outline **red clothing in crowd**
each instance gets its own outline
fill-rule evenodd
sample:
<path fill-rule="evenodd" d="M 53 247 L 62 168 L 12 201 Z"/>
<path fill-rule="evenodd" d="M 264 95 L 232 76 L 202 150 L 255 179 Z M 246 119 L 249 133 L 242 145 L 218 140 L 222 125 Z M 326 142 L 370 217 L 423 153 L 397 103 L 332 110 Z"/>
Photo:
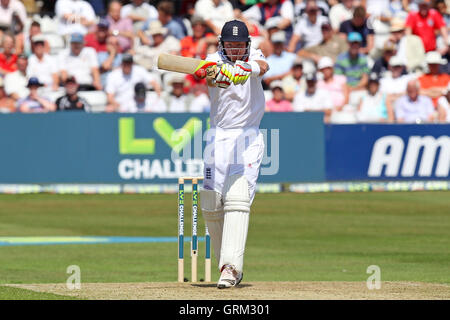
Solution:
<path fill-rule="evenodd" d="M 11 73 L 9 72 L 15 72 L 17 69 L 17 60 L 18 56 L 16 54 L 12 54 L 8 59 L 3 53 L 0 53 L 0 69 L 1 69 L 5 72 Z"/>
<path fill-rule="evenodd" d="M 85 46 L 94 48 L 98 54 L 98 52 L 107 52 L 107 45 L 105 40 L 105 43 L 101 43 L 98 41 L 95 33 L 89 33 L 85 36 L 84 41 L 85 39 Z"/>
<path fill-rule="evenodd" d="M 202 48 L 198 48 L 199 43 L 200 39 L 196 39 L 195 40 L 193 36 L 187 36 L 182 39 L 181 40 L 180 44 L 181 48 L 181 55 L 186 57 L 190 57 L 204 59 L 206 58 L 207 44 L 206 42 L 203 42 Z M 207 37 L 213 36 L 215 35 L 211 33 L 207 33 L 202 39 L 204 39 Z M 197 55 L 198 52 L 200 52 L 200 56 L 198 58 Z"/>
<path fill-rule="evenodd" d="M 434 9 L 430 9 L 428 13 L 427 17 L 423 18 L 418 12 L 410 12 L 407 18 L 406 26 L 412 28 L 412 33 L 418 36 L 422 39 L 426 53 L 427 52 L 436 50 L 436 38 L 435 31 L 446 25 L 442 17 L 438 11 Z"/>

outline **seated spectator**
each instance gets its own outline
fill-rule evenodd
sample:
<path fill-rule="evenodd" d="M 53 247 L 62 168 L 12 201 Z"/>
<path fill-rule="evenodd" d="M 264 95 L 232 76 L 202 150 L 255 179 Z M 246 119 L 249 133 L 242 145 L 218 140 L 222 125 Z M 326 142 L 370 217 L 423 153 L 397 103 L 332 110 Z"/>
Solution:
<path fill-rule="evenodd" d="M 450 75 L 441 73 L 440 69 L 441 65 L 448 63 L 441 56 L 437 51 L 432 51 L 427 53 L 426 58 L 426 63 L 427 63 L 429 72 L 426 74 L 418 78 L 419 84 L 420 82 L 421 91 L 420 93 L 427 96 L 431 98 L 435 107 L 437 106 L 437 101 L 441 95 L 443 90 L 446 88 L 450 80 Z"/>
<path fill-rule="evenodd" d="M 309 1 L 297 0 L 294 5 L 294 15 L 297 22 L 299 18 L 303 15 L 307 13 L 307 2 Z M 319 10 L 319 14 L 324 16 L 328 16 L 330 8 L 328 2 L 327 4 L 327 0 L 314 0 Z"/>
<path fill-rule="evenodd" d="M 13 32 L 14 24 L 20 23 L 23 27 L 26 24 L 27 16 L 26 8 L 22 2 L 18 0 L 0 0 L 0 36 L 2 32 L 9 31 Z"/>
<path fill-rule="evenodd" d="M 339 31 L 344 39 L 348 37 L 348 35 L 355 32 L 360 34 L 362 39 L 361 43 L 360 52 L 366 55 L 368 55 L 374 46 L 374 30 L 368 25 L 368 21 L 366 18 L 366 11 L 363 5 L 355 8 L 352 19 L 342 22 L 340 26 Z"/>
<path fill-rule="evenodd" d="M 332 30 L 331 26 L 328 22 L 324 22 L 321 27 L 322 36 L 323 40 L 320 44 L 304 49 L 300 50 L 297 54 L 301 57 L 306 59 L 310 59 L 317 64 L 322 57 L 326 56 L 330 57 L 334 61 L 336 61 L 337 57 L 344 52 L 348 51 L 348 45 L 346 41 Z"/>
<path fill-rule="evenodd" d="M 216 42 L 217 38 L 214 34 L 210 33 L 206 33 L 206 25 L 202 17 L 196 16 L 191 17 L 191 22 L 193 34 L 192 36 L 187 36 L 182 39 L 180 43 L 181 50 L 180 52 L 182 56 L 196 58 L 205 59 L 208 42 Z"/>
<path fill-rule="evenodd" d="M 278 28 L 278 24 L 281 19 L 281 17 L 277 16 L 279 17 L 273 17 L 267 20 L 262 31 L 263 37 L 259 43 L 258 44 L 257 48 L 259 48 L 263 53 L 266 57 L 272 54 L 273 54 L 273 46 L 270 40 L 272 35 L 273 34 L 279 31 L 281 31 L 282 30 Z M 253 45 L 253 40 L 252 43 Z"/>
<path fill-rule="evenodd" d="M 42 35 L 40 24 L 39 22 L 35 21 L 33 21 L 30 26 L 28 32 L 25 30 L 25 34 L 27 32 L 26 36 L 24 35 L 23 39 L 21 39 L 23 48 L 23 53 L 28 56 L 32 54 L 34 51 L 33 49 L 32 38 L 37 35 Z M 46 39 L 44 43 L 45 53 L 49 54 L 51 50 L 50 46 L 47 40 Z"/>
<path fill-rule="evenodd" d="M 3 50 L 0 54 L 0 76 L 4 76 L 9 73 L 11 73 L 17 70 L 17 56 L 14 52 L 15 43 L 14 42 L 14 38 L 11 34 L 7 33 L 3 33 L 1 45 Z"/>
<path fill-rule="evenodd" d="M 334 75 L 334 65 L 333 60 L 329 57 L 321 57 L 317 67 L 318 71 L 322 73 L 323 77 L 317 84 L 317 88 L 328 92 L 332 101 L 334 110 L 341 111 L 348 100 L 348 92 L 346 82 L 346 77 L 342 75 Z"/>
<path fill-rule="evenodd" d="M 268 57 L 267 56 L 267 61 L 270 66 L 269 72 L 268 70 L 263 77 L 263 81 L 264 85 L 268 87 L 272 81 L 276 80 L 280 80 L 289 74 L 293 64 L 296 58 L 296 54 L 286 51 L 285 48 L 286 37 L 284 31 L 280 31 L 272 35 L 271 41 L 274 49 L 274 53 Z"/>
<path fill-rule="evenodd" d="M 444 22 L 447 28 L 447 35 L 448 37 L 448 32 L 450 29 L 450 12 L 447 5 L 446 0 L 436 0 L 434 3 L 435 9 L 440 13 L 444 20 Z"/>
<path fill-rule="evenodd" d="M 96 15 L 92 7 L 88 1 L 80 0 L 57 0 L 55 6 L 55 14 L 59 21 L 58 30 L 60 35 L 66 36 L 70 35 L 74 33 L 79 33 L 83 35 L 87 33 L 89 28 L 95 24 Z"/>
<path fill-rule="evenodd" d="M 101 79 L 102 87 L 105 88 L 106 86 L 106 80 L 109 73 L 116 68 L 120 67 L 123 55 L 120 51 L 120 46 L 118 38 L 114 36 L 109 36 L 106 41 L 107 48 L 107 52 L 99 52 L 97 57 L 98 57 L 99 70 Z"/>
<path fill-rule="evenodd" d="M 384 44 L 383 48 L 383 52 L 381 57 L 376 60 L 373 66 L 371 71 L 372 73 L 376 73 L 380 78 L 384 77 L 389 68 L 389 62 L 392 56 L 396 55 L 396 47 L 394 43 L 389 41 L 388 41 Z"/>
<path fill-rule="evenodd" d="M 160 53 L 165 53 L 178 54 L 180 50 L 180 41 L 176 38 L 169 34 L 167 29 L 163 26 L 159 20 L 155 20 L 150 24 L 149 29 L 146 34 L 147 35 L 152 37 L 152 44 L 146 45 L 137 46 L 135 50 L 135 59 L 136 63 L 144 67 L 148 70 L 152 70 L 157 64 L 157 59 Z"/>
<path fill-rule="evenodd" d="M 270 85 L 270 88 L 272 92 L 272 99 L 266 101 L 266 111 L 271 112 L 289 112 L 293 111 L 291 102 L 284 97 L 283 84 L 281 80 L 275 80 L 277 81 L 273 81 Z"/>
<path fill-rule="evenodd" d="M 307 48 L 320 44 L 323 41 L 321 27 L 324 23 L 328 22 L 328 18 L 319 14 L 319 9 L 315 0 L 308 0 L 306 4 L 306 15 L 302 16 L 299 20 L 295 25 L 293 30 L 293 34 L 290 40 L 288 48 L 288 52 L 295 52 L 300 49 Z M 300 45 L 298 45 L 300 41 Z"/>
<path fill-rule="evenodd" d="M 15 110 L 16 112 L 15 101 L 6 94 L 4 87 L 4 82 L 2 78 L 0 76 L 0 113 L 8 113 L 15 112 Z"/>
<path fill-rule="evenodd" d="M 120 14 L 122 7 L 121 1 L 114 0 L 109 3 L 107 19 L 109 23 L 109 30 L 111 34 L 118 37 L 121 50 L 121 52 L 126 52 L 132 48 L 134 43 L 134 36 L 133 25 L 131 20 L 127 18 L 122 18 Z"/>
<path fill-rule="evenodd" d="M 107 94 L 108 104 L 106 110 L 108 112 L 132 112 L 135 110 L 134 97 L 135 92 L 134 89 L 137 83 L 141 82 L 155 89 L 155 90 L 160 95 L 160 88 L 159 84 L 150 73 L 140 66 L 134 64 L 133 56 L 129 54 L 123 54 L 121 67 L 112 71 L 107 78 L 105 90 Z"/>
<path fill-rule="evenodd" d="M 175 113 L 186 112 L 190 112 L 191 108 L 193 107 L 192 102 L 193 98 L 192 94 L 184 94 L 185 76 L 182 74 L 169 74 L 170 78 L 168 82 L 169 86 L 171 86 L 171 89 L 169 93 L 165 92 L 164 91 L 163 98 L 167 106 L 167 111 Z"/>
<path fill-rule="evenodd" d="M 53 90 L 57 90 L 59 86 L 59 82 L 57 61 L 51 56 L 45 52 L 45 37 L 42 35 L 37 35 L 32 38 L 33 43 L 34 53 L 29 57 L 28 62 L 27 75 L 29 78 L 34 77 L 38 78 L 43 85 L 47 88 Z"/>
<path fill-rule="evenodd" d="M 438 120 L 441 122 L 445 122 L 450 123 L 450 82 L 449 84 L 445 90 L 444 89 L 443 94 L 438 100 Z"/>
<path fill-rule="evenodd" d="M 338 56 L 337 61 L 335 65 L 335 74 L 340 75 L 346 76 L 348 89 L 351 91 L 349 92 L 366 89 L 365 88 L 367 84 L 369 70 L 368 68 L 366 55 L 360 53 L 360 49 L 362 38 L 360 34 L 356 32 L 353 32 L 348 35 L 349 51 L 345 53 Z"/>
<path fill-rule="evenodd" d="M 208 112 L 210 111 L 211 103 L 209 99 L 207 86 L 205 85 L 199 84 L 195 84 L 191 89 L 190 91 L 193 95 L 194 96 L 191 103 L 190 108 L 190 112 L 195 112 L 199 113 L 204 112 Z"/>
<path fill-rule="evenodd" d="M 4 79 L 5 91 L 10 97 L 16 101 L 29 95 L 29 91 L 27 85 L 28 81 L 27 74 L 28 60 L 25 55 L 20 55 L 17 59 L 17 71 L 7 74 Z"/>
<path fill-rule="evenodd" d="M 155 91 L 150 92 L 148 91 L 145 83 L 139 81 L 134 88 L 134 99 L 130 102 L 129 111 L 127 112 L 140 112 L 138 113 L 147 112 L 156 112 L 160 113 L 167 112 L 167 108 L 164 102 Z"/>
<path fill-rule="evenodd" d="M 93 48 L 98 53 L 107 51 L 107 45 L 106 41 L 109 34 L 109 23 L 107 19 L 101 19 L 97 25 L 95 29 L 95 32 L 91 32 L 87 34 L 84 38 L 85 46 Z"/>
<path fill-rule="evenodd" d="M 78 84 L 75 77 L 71 76 L 66 79 L 65 85 L 65 96 L 59 97 L 56 101 L 56 111 L 85 111 L 90 112 L 91 108 L 90 104 L 83 98 L 78 95 Z"/>
<path fill-rule="evenodd" d="M 406 34 L 413 34 L 418 36 L 422 39 L 425 50 L 425 52 L 435 51 L 437 49 L 435 32 L 439 32 L 445 43 L 448 43 L 446 25 L 441 15 L 434 9 L 430 8 L 430 0 L 419 0 L 419 10 L 410 12 L 406 21 Z M 446 53 L 448 49 L 445 49 L 440 52 L 441 56 Z"/>
<path fill-rule="evenodd" d="M 41 96 L 38 92 L 39 87 L 43 86 L 37 78 L 33 77 L 29 79 L 27 86 L 29 90 L 29 94 L 26 98 L 20 99 L 17 103 L 18 108 L 20 112 L 25 113 L 36 113 L 47 112 L 56 110 L 56 106 L 53 102 L 46 98 Z"/>
<path fill-rule="evenodd" d="M 153 20 L 158 19 L 158 12 L 154 6 L 150 4 L 143 0 L 132 0 L 131 2 L 123 6 L 121 10 L 121 14 L 122 18 L 126 18 L 130 19 L 133 23 L 134 33 L 138 32 L 138 30 L 141 30 L 145 22 L 150 19 Z"/>
<path fill-rule="evenodd" d="M 89 47 L 84 47 L 84 42 L 83 35 L 79 33 L 71 34 L 70 43 L 70 47 L 61 51 L 58 57 L 59 61 L 58 64 L 62 82 L 64 83 L 69 76 L 74 76 L 79 84 L 80 85 L 79 90 L 102 90 L 97 55 L 94 49 Z"/>
<path fill-rule="evenodd" d="M 281 18 L 278 24 L 278 28 L 287 32 L 289 39 L 291 34 L 294 21 L 294 7 L 292 1 L 272 0 L 268 0 L 262 3 L 258 3 L 249 8 L 242 13 L 242 17 L 238 17 L 245 21 L 250 20 L 256 22 L 263 26 L 266 22 L 269 19 L 276 16 L 280 16 Z M 200 0 L 196 5 L 196 12 L 198 6 L 200 9 Z M 217 34 L 218 36 L 220 33 L 220 27 Z"/>
<path fill-rule="evenodd" d="M 415 123 L 430 122 L 434 121 L 435 116 L 434 115 L 435 109 L 433 105 L 432 101 L 429 97 L 419 94 L 420 90 L 420 83 L 416 80 L 412 80 L 408 82 L 407 89 L 407 95 L 400 98 L 396 101 L 395 106 L 395 113 L 396 121 L 400 123 Z"/>
<path fill-rule="evenodd" d="M 353 0 L 341 0 L 336 4 L 331 7 L 328 15 L 330 20 L 331 25 L 333 29 L 333 30 L 338 31 L 340 26 L 343 21 L 349 20 L 353 17 L 354 5 L 357 2 Z"/>
<path fill-rule="evenodd" d="M 382 93 L 379 89 L 380 89 L 379 77 L 376 73 L 371 73 L 368 81 L 367 88 L 366 92 L 362 96 L 358 107 L 356 116 L 359 122 L 380 122 L 393 121 L 394 117 L 392 110 L 388 114 L 388 111 L 386 104 L 386 95 Z"/>
<path fill-rule="evenodd" d="M 292 106 L 294 111 L 298 112 L 319 111 L 324 112 L 324 121 L 329 122 L 333 107 L 333 103 L 330 96 L 328 92 L 317 88 L 317 79 L 315 73 L 309 73 L 305 76 L 306 80 L 307 87 L 305 91 L 301 91 L 296 94 Z"/>
<path fill-rule="evenodd" d="M 175 10 L 173 2 L 169 1 L 160 1 L 157 6 L 158 15 L 158 19 L 161 23 L 163 27 L 165 27 L 169 31 L 171 35 L 180 40 L 185 37 L 187 33 L 184 28 L 185 28 L 183 22 L 176 19 L 174 17 Z M 144 30 L 147 30 L 149 25 L 152 21 L 150 19 L 144 27 Z"/>
<path fill-rule="evenodd" d="M 294 62 L 292 66 L 289 74 L 282 79 L 284 95 L 287 100 L 292 102 L 296 93 L 300 91 L 306 90 L 306 81 L 303 76 L 303 65 L 301 57 L 297 57 Z"/>

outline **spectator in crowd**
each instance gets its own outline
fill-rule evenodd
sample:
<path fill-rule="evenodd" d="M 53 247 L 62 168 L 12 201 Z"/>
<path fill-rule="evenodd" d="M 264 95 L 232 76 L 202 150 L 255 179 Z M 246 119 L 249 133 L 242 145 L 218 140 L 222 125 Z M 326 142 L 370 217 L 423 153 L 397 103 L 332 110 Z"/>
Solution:
<path fill-rule="evenodd" d="M 85 47 L 83 35 L 79 33 L 75 33 L 71 35 L 70 42 L 70 47 L 61 51 L 58 57 L 59 61 L 58 63 L 61 80 L 64 84 L 68 76 L 74 76 L 79 84 L 79 90 L 102 90 L 102 87 L 100 77 L 99 66 L 96 53 L 94 49 L 89 47 Z"/>
<path fill-rule="evenodd" d="M 143 82 L 138 82 L 134 87 L 134 99 L 130 103 L 129 110 L 126 112 L 131 112 L 135 113 L 136 112 L 140 113 L 145 112 L 157 112 L 161 113 L 163 112 L 167 112 L 167 108 L 163 100 L 159 96 L 156 92 L 147 90 L 147 85 Z"/>
<path fill-rule="evenodd" d="M 198 0 L 195 4 L 195 14 L 203 18 L 208 28 L 217 35 L 220 35 L 222 27 L 226 22 L 234 19 L 234 13 L 233 8 L 230 2 L 226 0 Z"/>
<path fill-rule="evenodd" d="M 210 111 L 211 103 L 209 99 L 207 86 L 199 83 L 193 86 L 190 91 L 193 95 L 193 98 L 190 107 L 190 112 L 194 112 L 199 113 L 204 112 L 208 112 Z"/>
<path fill-rule="evenodd" d="M 353 32 L 348 35 L 349 51 L 345 53 L 338 56 L 337 61 L 335 65 L 335 74 L 342 75 L 346 76 L 348 89 L 351 92 L 365 89 L 367 83 L 369 70 L 367 62 L 367 58 L 365 54 L 360 53 L 360 48 L 362 41 L 362 37 L 358 32 Z"/>
<path fill-rule="evenodd" d="M 436 0 L 434 3 L 435 9 L 440 13 L 444 20 L 447 30 L 447 35 L 450 28 L 450 12 L 446 3 L 446 0 Z"/>
<path fill-rule="evenodd" d="M 329 122 L 333 107 L 333 103 L 330 96 L 328 92 L 317 88 L 317 79 L 315 73 L 309 73 L 305 75 L 307 87 L 305 91 L 301 91 L 296 94 L 292 105 L 294 111 L 298 112 L 319 111 L 324 112 L 324 121 Z"/>
<path fill-rule="evenodd" d="M 37 35 L 32 38 L 33 43 L 34 53 L 29 57 L 28 62 L 27 75 L 29 78 L 34 77 L 38 78 L 41 83 L 47 88 L 55 91 L 58 89 L 59 85 L 58 68 L 56 59 L 45 52 L 45 37 L 42 35 Z"/>
<path fill-rule="evenodd" d="M 127 18 L 122 18 L 120 13 L 122 8 L 121 2 L 117 0 L 114 0 L 109 3 L 107 19 L 109 23 L 109 30 L 111 34 L 118 37 L 121 50 L 121 52 L 126 52 L 133 47 L 134 37 L 133 25 L 131 20 Z"/>
<path fill-rule="evenodd" d="M 158 12 L 154 6 L 150 4 L 143 0 L 132 0 L 131 2 L 123 6 L 121 10 L 121 14 L 122 18 L 126 18 L 130 19 L 133 23 L 134 32 L 137 32 L 143 28 L 144 24 L 147 20 L 154 20 L 158 19 Z"/>
<path fill-rule="evenodd" d="M 329 17 L 331 25 L 333 29 L 333 30 L 338 31 L 342 22 L 349 20 L 353 17 L 354 5 L 356 1 L 352 0 L 341 0 L 336 4 L 331 7 L 329 13 Z"/>
<path fill-rule="evenodd" d="M 409 72 L 415 72 L 419 68 L 420 68 L 425 58 L 425 51 L 422 40 L 417 36 L 412 34 L 406 35 L 405 32 L 406 24 L 405 26 L 405 21 L 399 18 L 395 18 L 391 20 L 390 32 L 391 34 L 389 38 L 389 41 L 393 42 L 396 46 L 397 51 L 396 55 L 400 58 L 406 67 Z"/>
<path fill-rule="evenodd" d="M 29 94 L 26 98 L 20 99 L 17 103 L 20 112 L 25 113 L 37 113 L 55 111 L 56 107 L 55 103 L 44 97 L 39 94 L 38 91 L 39 87 L 43 86 L 36 77 L 31 77 L 28 82 L 27 86 L 29 90 Z"/>
<path fill-rule="evenodd" d="M 322 34 L 321 27 L 324 23 L 328 22 L 328 18 L 319 14 L 319 9 L 317 5 L 315 0 L 308 0 L 306 4 L 306 15 L 300 18 L 294 28 L 292 36 L 289 43 L 288 50 L 290 52 L 295 52 L 302 48 L 308 48 L 317 45 L 321 43 L 323 39 Z M 298 47 L 299 41 L 300 43 L 300 47 Z"/>
<path fill-rule="evenodd" d="M 107 51 L 107 38 L 109 34 L 109 21 L 106 19 L 101 19 L 95 28 L 95 32 L 91 32 L 87 34 L 84 38 L 85 46 L 93 48 L 98 53 Z"/>
<path fill-rule="evenodd" d="M 148 86 L 153 87 L 159 96 L 161 89 L 160 88 L 159 84 L 151 74 L 142 67 L 134 64 L 133 56 L 129 54 L 123 54 L 121 67 L 114 70 L 108 75 L 105 90 L 107 94 L 108 104 L 106 110 L 108 112 L 132 112 L 135 110 L 134 97 L 135 92 L 134 89 L 137 83 L 142 82 Z"/>
<path fill-rule="evenodd" d="M 396 121 L 400 123 L 415 123 L 430 122 L 434 121 L 435 115 L 435 109 L 432 101 L 429 97 L 419 94 L 420 90 L 420 83 L 416 80 L 412 80 L 408 82 L 407 89 L 407 95 L 403 96 L 396 101 L 395 106 L 395 113 Z"/>
<path fill-rule="evenodd" d="M 306 90 L 306 81 L 303 75 L 303 63 L 301 58 L 297 57 L 294 62 L 292 66 L 289 74 L 282 79 L 284 95 L 287 100 L 292 102 L 296 93 L 302 91 Z"/>
<path fill-rule="evenodd" d="M 184 92 L 185 80 L 185 76 L 182 74 L 169 74 L 170 78 L 168 83 L 171 88 L 170 93 L 164 93 L 163 98 L 167 106 L 168 113 L 169 112 L 177 113 L 182 112 L 190 112 L 192 105 L 193 96 L 190 94 L 186 95 Z"/>
<path fill-rule="evenodd" d="M 242 17 L 236 17 L 239 19 L 245 20 L 250 20 L 256 22 L 263 26 L 269 18 L 280 16 L 281 18 L 278 23 L 278 28 L 285 31 L 289 39 L 292 32 L 292 28 L 294 24 L 294 7 L 292 1 L 272 0 L 268 0 L 262 3 L 258 3 L 246 10 L 242 13 Z"/>
<path fill-rule="evenodd" d="M 274 49 L 274 53 L 268 57 L 267 56 L 267 61 L 270 66 L 270 70 L 263 75 L 263 83 L 268 87 L 272 81 L 276 80 L 280 80 L 289 74 L 293 64 L 296 58 L 296 54 L 286 51 L 285 48 L 286 36 L 284 31 L 280 31 L 273 34 L 271 40 Z"/>
<path fill-rule="evenodd" d="M 82 97 L 78 96 L 78 90 L 79 86 L 74 76 L 69 76 L 65 82 L 65 96 L 59 97 L 56 101 L 56 111 L 83 111 L 90 112 L 91 108 L 90 104 Z"/>
<path fill-rule="evenodd" d="M 263 36 L 257 46 L 267 58 L 269 56 L 274 53 L 273 52 L 273 46 L 271 41 L 270 41 L 272 34 L 277 33 L 275 32 L 282 31 L 278 28 L 278 24 L 281 19 L 281 17 L 273 17 L 269 19 L 268 18 L 262 30 L 262 32 Z M 252 43 L 253 45 L 253 40 Z"/>
<path fill-rule="evenodd" d="M 183 22 L 179 20 L 174 18 L 175 9 L 172 1 L 161 1 L 157 6 L 158 18 L 161 23 L 163 27 L 167 28 L 171 35 L 180 40 L 187 35 Z M 151 20 L 147 25 L 147 27 L 150 22 L 151 24 Z"/>
<path fill-rule="evenodd" d="M 444 89 L 443 94 L 438 100 L 438 120 L 441 122 L 445 122 L 450 123 L 450 82 L 449 84 L 445 90 Z"/>
<path fill-rule="evenodd" d="M 392 111 L 389 113 L 386 104 L 386 95 L 380 91 L 380 85 L 379 78 L 377 73 L 371 73 L 368 80 L 367 89 L 361 97 L 360 103 L 359 103 L 356 116 L 359 122 L 385 122 L 394 120 L 394 115 Z"/>
<path fill-rule="evenodd" d="M 450 80 L 450 75 L 441 73 L 440 69 L 441 65 L 444 65 L 448 62 L 442 58 L 438 51 L 432 51 L 427 53 L 426 58 L 426 62 L 428 66 L 428 73 L 423 75 L 418 78 L 420 84 L 421 90 L 420 94 L 430 97 L 433 101 L 434 106 L 437 107 L 437 101 L 441 95 L 443 90 L 446 88 Z"/>
<path fill-rule="evenodd" d="M 273 81 L 270 85 L 270 87 L 272 94 L 272 99 L 266 101 L 266 111 L 271 112 L 289 112 L 293 111 L 291 102 L 289 100 L 285 99 L 283 88 L 283 82 L 280 80 L 275 80 L 277 81 Z"/>
<path fill-rule="evenodd" d="M 383 47 L 383 52 L 381 57 L 376 60 L 372 68 L 371 72 L 376 73 L 380 78 L 384 77 L 389 68 L 389 62 L 392 56 L 396 55 L 396 47 L 394 43 L 388 40 L 389 41 L 386 41 Z"/>
<path fill-rule="evenodd" d="M 14 32 L 13 28 L 15 23 L 20 23 L 23 27 L 26 23 L 27 15 L 25 6 L 21 1 L 17 0 L 0 0 L 0 34 L 5 31 Z"/>
<path fill-rule="evenodd" d="M 294 14 L 296 21 L 303 15 L 307 13 L 307 5 L 308 1 L 300 0 L 294 0 Z M 319 10 L 319 14 L 324 16 L 328 16 L 330 8 L 327 0 L 314 0 Z"/>
<path fill-rule="evenodd" d="M 55 14 L 59 21 L 58 30 L 60 34 L 64 36 L 68 36 L 74 33 L 80 33 L 83 35 L 87 34 L 89 28 L 95 24 L 96 15 L 91 5 L 87 1 L 81 0 L 57 0 L 55 7 Z"/>
<path fill-rule="evenodd" d="M 6 94 L 4 87 L 4 82 L 2 78 L 0 76 L 0 113 L 8 113 L 15 112 L 15 110 L 16 112 L 15 101 Z"/>
<path fill-rule="evenodd" d="M 32 38 L 37 35 L 42 35 L 40 24 L 39 22 L 35 21 L 33 21 L 30 26 L 29 30 L 25 30 L 24 34 L 28 34 L 25 36 L 23 36 L 23 39 L 20 39 L 22 48 L 22 52 L 27 56 L 31 55 L 34 51 L 33 49 Z M 44 43 L 45 53 L 49 54 L 51 50 L 50 46 L 47 40 L 46 39 Z M 16 39 L 18 39 L 17 36 Z"/>
<path fill-rule="evenodd" d="M 27 85 L 28 81 L 27 74 L 28 60 L 25 55 L 19 55 L 17 59 L 17 71 L 7 74 L 4 79 L 5 85 L 5 91 L 10 97 L 16 101 L 27 96 L 29 92 Z"/>
<path fill-rule="evenodd" d="M 322 57 L 326 56 L 330 57 L 334 61 L 336 61 L 337 57 L 344 52 L 348 51 L 348 44 L 344 39 L 334 32 L 331 26 L 328 22 L 324 22 L 321 27 L 322 36 L 323 40 L 320 44 L 304 49 L 300 50 L 297 54 L 301 57 L 305 59 L 310 59 L 317 64 Z"/>
<path fill-rule="evenodd" d="M 355 32 L 360 34 L 362 39 L 361 43 L 360 52 L 366 55 L 370 53 L 374 46 L 374 30 L 368 25 L 368 21 L 366 17 L 366 11 L 363 6 L 359 6 L 355 8 L 352 19 L 342 22 L 340 26 L 339 31 L 344 39 L 348 37 L 349 34 Z"/>
<path fill-rule="evenodd" d="M 447 29 L 443 19 L 439 12 L 434 9 L 430 8 L 430 0 L 419 0 L 419 10 L 410 12 L 407 18 L 406 25 L 406 34 L 414 34 L 418 36 L 422 39 L 424 46 L 426 52 L 434 51 L 437 49 L 435 32 L 439 32 L 445 43 L 448 43 L 447 34 Z M 446 54 L 447 48 L 440 51 L 441 54 Z"/>
<path fill-rule="evenodd" d="M 0 75 L 4 76 L 9 73 L 13 72 L 17 70 L 17 56 L 14 52 L 14 45 L 15 47 L 14 37 L 9 33 L 3 33 L 2 38 L 2 51 L 0 54 Z"/>
<path fill-rule="evenodd" d="M 206 33 L 206 25 L 204 20 L 199 16 L 193 16 L 191 19 L 192 30 L 193 32 L 192 36 L 187 36 L 182 39 L 180 43 L 181 50 L 180 52 L 182 56 L 196 58 L 205 59 L 208 42 L 217 42 L 217 37 L 212 33 Z"/>
<path fill-rule="evenodd" d="M 367 15 L 373 18 L 377 18 L 384 17 L 390 15 L 390 0 L 366 0 L 362 3 L 364 3 L 367 13 Z"/>
<path fill-rule="evenodd" d="M 148 70 L 152 70 L 157 64 L 157 60 L 158 56 L 162 53 L 179 54 L 180 50 L 180 41 L 176 38 L 168 33 L 168 29 L 162 26 L 161 22 L 159 20 L 155 20 L 151 22 L 151 23 L 147 32 L 145 36 L 150 36 L 152 39 L 152 43 L 147 45 L 141 45 L 136 47 L 135 52 L 135 59 L 136 63 L 144 67 Z"/>
<path fill-rule="evenodd" d="M 348 100 L 348 91 L 346 83 L 346 77 L 342 75 L 334 75 L 334 64 L 333 60 L 329 57 L 325 56 L 320 59 L 317 67 L 318 71 L 322 73 L 323 78 L 317 82 L 317 88 L 328 92 L 331 98 L 333 105 L 334 110 L 341 111 Z"/>
<path fill-rule="evenodd" d="M 98 58 L 99 70 L 101 79 L 102 87 L 105 88 L 106 86 L 106 82 L 108 74 L 113 70 L 120 67 L 123 55 L 120 51 L 120 46 L 118 38 L 114 36 L 109 36 L 106 41 L 107 48 L 107 52 L 98 52 Z"/>

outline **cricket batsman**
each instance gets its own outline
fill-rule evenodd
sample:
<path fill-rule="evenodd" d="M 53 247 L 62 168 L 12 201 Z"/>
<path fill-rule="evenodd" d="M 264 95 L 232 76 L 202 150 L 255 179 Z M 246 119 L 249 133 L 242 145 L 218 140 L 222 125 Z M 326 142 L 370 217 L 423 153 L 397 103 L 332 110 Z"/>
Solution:
<path fill-rule="evenodd" d="M 204 151 L 204 181 L 201 193 L 201 206 L 204 218 L 207 224 L 221 275 L 217 285 L 219 289 L 234 287 L 241 282 L 243 275 L 244 254 L 248 230 L 250 209 L 255 195 L 255 187 L 264 151 L 264 140 L 259 128 L 265 109 L 265 100 L 261 80 L 262 76 L 268 71 L 269 67 L 262 52 L 251 48 L 251 40 L 246 26 L 242 21 L 234 20 L 224 24 L 220 37 L 218 51 L 207 56 L 206 60 L 217 62 L 217 73 L 212 75 L 196 75 L 202 78 L 206 77 L 211 102 L 210 121 L 210 129 L 206 134 L 206 147 Z"/>

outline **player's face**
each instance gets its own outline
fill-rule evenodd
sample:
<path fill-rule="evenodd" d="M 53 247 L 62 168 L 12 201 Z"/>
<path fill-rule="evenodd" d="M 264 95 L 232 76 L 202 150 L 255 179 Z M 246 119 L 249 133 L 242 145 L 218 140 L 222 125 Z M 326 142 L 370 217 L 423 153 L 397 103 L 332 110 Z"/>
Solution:
<path fill-rule="evenodd" d="M 224 49 L 229 59 L 232 61 L 242 60 L 242 58 L 245 54 L 246 53 L 247 43 L 245 42 L 224 42 Z"/>

